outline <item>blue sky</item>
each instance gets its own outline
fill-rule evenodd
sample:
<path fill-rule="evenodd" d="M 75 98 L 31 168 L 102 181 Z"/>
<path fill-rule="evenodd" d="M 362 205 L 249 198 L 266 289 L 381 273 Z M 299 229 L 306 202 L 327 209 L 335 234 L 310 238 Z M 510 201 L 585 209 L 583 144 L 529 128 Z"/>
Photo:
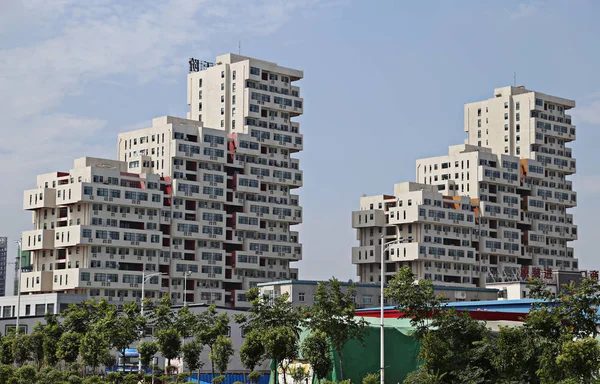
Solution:
<path fill-rule="evenodd" d="M 305 115 L 300 118 L 306 148 L 300 157 L 305 179 L 300 195 L 304 210 L 304 222 L 300 227 L 300 239 L 304 245 L 304 259 L 299 265 L 301 278 L 322 279 L 334 275 L 344 280 L 356 277 L 351 261 L 351 247 L 356 244 L 350 218 L 362 194 L 392 193 L 393 183 L 414 179 L 416 158 L 446 154 L 447 146 L 460 143 L 466 138 L 462 129 L 464 103 L 491 97 L 494 88 L 512 84 L 515 71 L 518 85 L 578 101 L 573 114 L 579 133 L 573 152 L 578 161 L 578 175 L 573 178 L 580 205 L 575 211 L 580 240 L 574 243 L 582 268 L 600 269 L 592 246 L 599 206 L 594 200 L 600 187 L 600 169 L 596 167 L 594 142 L 600 141 L 600 59 L 598 49 L 600 3 L 592 1 L 498 2 L 300 0 L 274 1 L 143 1 L 0 0 L 0 115 L 2 119 L 0 147 L 0 176 L 2 180 L 0 233 L 14 239 L 31 226 L 29 214 L 22 211 L 22 190 L 34 187 L 36 174 L 71 168 L 73 159 L 82 155 L 116 157 L 116 133 L 146 126 L 153 117 L 167 114 L 184 117 L 187 110 L 185 83 L 189 56 L 212 61 L 217 54 L 237 51 L 241 39 L 242 54 L 305 70 L 305 79 L 300 82 L 305 103 Z"/>

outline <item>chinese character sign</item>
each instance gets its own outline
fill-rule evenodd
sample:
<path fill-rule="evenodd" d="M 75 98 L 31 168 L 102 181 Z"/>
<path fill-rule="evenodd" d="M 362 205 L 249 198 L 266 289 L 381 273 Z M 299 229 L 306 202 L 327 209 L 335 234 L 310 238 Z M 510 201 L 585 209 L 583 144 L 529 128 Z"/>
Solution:
<path fill-rule="evenodd" d="M 198 59 L 190 58 L 189 63 L 189 72 L 196 72 L 200 71 L 200 62 Z"/>

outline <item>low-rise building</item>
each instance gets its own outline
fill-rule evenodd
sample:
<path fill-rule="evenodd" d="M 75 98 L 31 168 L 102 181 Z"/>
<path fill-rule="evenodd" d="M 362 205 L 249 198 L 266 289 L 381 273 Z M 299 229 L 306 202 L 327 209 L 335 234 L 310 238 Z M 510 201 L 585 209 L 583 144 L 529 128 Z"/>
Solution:
<path fill-rule="evenodd" d="M 313 306 L 315 299 L 315 292 L 319 283 L 328 283 L 325 281 L 301 280 L 286 280 L 284 281 L 278 281 L 262 283 L 258 284 L 259 291 L 265 295 L 272 295 L 276 297 L 286 293 L 294 306 Z M 457 287 L 438 286 L 434 286 L 435 293 L 443 296 L 446 301 L 470 301 L 495 300 L 498 295 L 498 290 L 493 288 Z M 354 300 L 357 308 L 365 308 L 380 305 L 380 285 L 371 283 L 354 283 L 350 281 L 348 282 L 341 282 L 342 290 L 346 291 L 350 285 L 354 285 L 356 292 Z M 387 298 L 383 303 L 387 303 Z"/>

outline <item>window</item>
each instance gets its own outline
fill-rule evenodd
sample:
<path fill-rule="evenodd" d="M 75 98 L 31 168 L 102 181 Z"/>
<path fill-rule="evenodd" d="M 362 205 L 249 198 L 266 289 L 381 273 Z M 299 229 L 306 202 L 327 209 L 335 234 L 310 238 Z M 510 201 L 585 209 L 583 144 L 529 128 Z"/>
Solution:
<path fill-rule="evenodd" d="M 225 76 L 225 72 L 223 71 L 221 71 L 221 78 L 224 78 Z"/>
<path fill-rule="evenodd" d="M 224 83 L 221 83 L 221 90 L 224 90 Z"/>
<path fill-rule="evenodd" d="M 505 135 L 504 137 L 504 141 L 507 142 L 508 142 L 508 135 Z"/>
<path fill-rule="evenodd" d="M 520 147 L 516 147 L 516 154 L 519 155 L 520 155 Z"/>
<path fill-rule="evenodd" d="M 510 114 L 506 113 L 504 115 L 504 119 L 507 120 L 508 120 L 508 115 Z"/>
<path fill-rule="evenodd" d="M 520 121 L 520 113 L 516 113 L 516 121 Z"/>
<path fill-rule="evenodd" d="M 505 147 L 504 150 L 505 153 L 508 153 L 508 147 Z"/>
<path fill-rule="evenodd" d="M 220 125 L 222 127 L 224 127 L 224 120 L 221 120 Z"/>
<path fill-rule="evenodd" d="M 504 104 L 504 108 L 508 108 L 508 102 L 505 102 Z"/>
<path fill-rule="evenodd" d="M 298 301 L 301 302 L 305 302 L 305 293 L 303 292 L 299 292 L 298 295 Z"/>
<path fill-rule="evenodd" d="M 235 80 L 236 80 L 236 73 L 235 69 L 232 73 L 232 79 Z"/>
<path fill-rule="evenodd" d="M 516 124 L 516 132 L 519 133 L 520 131 L 520 124 Z"/>
<path fill-rule="evenodd" d="M 515 108 L 517 109 L 515 110 L 520 110 L 520 102 L 516 102 Z"/>
<path fill-rule="evenodd" d="M 224 108 L 221 108 L 221 115 L 224 115 Z"/>
<path fill-rule="evenodd" d="M 260 75 L 260 69 L 255 67 L 250 67 L 250 74 L 253 75 Z"/>
<path fill-rule="evenodd" d="M 517 135 L 516 138 L 516 142 L 517 144 L 520 143 L 520 136 Z"/>
<path fill-rule="evenodd" d="M 508 129 L 508 124 L 504 124 L 504 130 L 507 131 Z"/>

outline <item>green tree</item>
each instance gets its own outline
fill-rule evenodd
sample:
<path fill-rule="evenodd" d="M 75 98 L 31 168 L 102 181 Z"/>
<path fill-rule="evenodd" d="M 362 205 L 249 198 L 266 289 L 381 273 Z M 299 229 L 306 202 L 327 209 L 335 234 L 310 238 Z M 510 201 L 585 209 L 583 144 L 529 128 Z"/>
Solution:
<path fill-rule="evenodd" d="M 27 334 L 19 333 L 12 338 L 13 345 L 12 346 L 14 360 L 17 366 L 20 366 L 27 362 L 31 359 L 31 355 L 32 349 L 31 338 Z"/>
<path fill-rule="evenodd" d="M 105 314 L 109 311 L 112 306 L 106 301 L 103 299 L 98 302 L 91 300 L 76 304 L 74 303 L 69 305 L 68 309 L 64 312 L 62 324 L 67 332 L 75 332 L 81 335 L 86 333 L 89 328 L 103 318 Z"/>
<path fill-rule="evenodd" d="M 302 365 L 299 364 L 294 366 L 289 367 L 290 373 L 290 377 L 291 377 L 294 384 L 304 384 L 304 381 L 309 377 L 309 373 L 306 368 Z"/>
<path fill-rule="evenodd" d="M 174 321 L 174 325 L 178 331 L 182 336 L 182 338 L 187 339 L 191 337 L 195 334 L 200 321 L 199 316 L 195 314 L 190 310 L 188 305 L 185 305 L 177 311 L 176 319 L 175 317 Z"/>
<path fill-rule="evenodd" d="M 443 379 L 446 374 L 435 374 L 427 371 L 427 370 L 421 368 L 410 373 L 403 382 L 403 384 L 441 384 L 445 383 Z M 379 377 L 379 375 L 376 376 Z"/>
<path fill-rule="evenodd" d="M 195 339 L 183 345 L 182 349 L 184 360 L 188 367 L 191 372 L 198 371 L 198 377 L 200 377 L 200 369 L 202 368 L 203 364 L 201 356 L 203 348 L 202 344 L 199 340 Z"/>
<path fill-rule="evenodd" d="M 103 383 L 102 379 L 97 376 L 92 376 L 87 378 L 82 381 L 82 384 L 103 384 Z"/>
<path fill-rule="evenodd" d="M 39 322 L 34 325 L 32 333 L 29 336 L 30 340 L 31 354 L 34 361 L 36 365 L 38 370 L 40 370 L 44 361 L 44 341 L 45 335 L 43 329 L 43 327 L 40 322 Z"/>
<path fill-rule="evenodd" d="M 14 375 L 14 369 L 12 365 L 5 364 L 1 364 L 3 365 L 0 365 L 0 383 L 9 383 L 9 381 Z"/>
<path fill-rule="evenodd" d="M 209 348 L 211 355 L 218 336 L 228 335 L 230 319 L 226 312 L 219 314 L 216 310 L 216 306 L 212 305 L 199 314 L 195 332 L 196 336 L 201 343 Z M 211 360 L 211 367 L 212 377 L 214 377 L 215 367 Z"/>
<path fill-rule="evenodd" d="M 219 371 L 220 375 L 226 373 L 230 360 L 234 353 L 233 343 L 231 339 L 225 336 L 221 335 L 217 337 L 209 355 L 210 360 L 213 366 L 215 366 Z"/>
<path fill-rule="evenodd" d="M 94 373 L 97 367 L 101 365 L 102 362 L 106 361 L 107 355 L 110 355 L 110 348 L 108 339 L 104 333 L 97 329 L 91 329 L 81 337 L 81 340 L 79 346 L 79 353 L 84 364 L 92 369 Z"/>
<path fill-rule="evenodd" d="M 540 280 L 534 280 L 530 281 L 530 297 L 544 300 L 533 304 L 531 310 L 524 323 L 524 329 L 534 339 L 536 356 L 538 364 L 536 373 L 540 383 L 550 383 L 591 380 L 597 373 L 594 367 L 597 351 L 593 343 L 578 343 L 597 336 L 596 324 L 600 319 L 598 312 L 600 305 L 600 297 L 597 293 L 600 289 L 597 281 L 590 278 L 584 278 L 579 282 L 579 286 L 572 284 L 562 286 L 560 292 L 556 295 L 549 291 Z M 574 357 L 574 351 L 581 353 L 581 360 L 588 360 L 591 365 L 577 364 L 578 359 Z M 573 362 L 569 369 L 565 369 L 564 365 Z"/>
<path fill-rule="evenodd" d="M 14 371 L 12 380 L 9 381 L 10 384 L 28 384 L 35 383 L 37 379 L 38 374 L 37 370 L 34 366 L 30 365 L 25 365 Z"/>
<path fill-rule="evenodd" d="M 58 344 L 57 353 L 57 357 L 62 360 L 69 364 L 74 363 L 77 359 L 79 354 L 79 350 L 80 342 L 81 337 L 79 333 L 73 331 L 69 331 L 62 334 L 59 340 Z"/>
<path fill-rule="evenodd" d="M 380 382 L 380 378 L 379 373 L 369 373 L 363 378 L 362 383 L 363 384 L 377 384 Z"/>
<path fill-rule="evenodd" d="M 151 321 L 157 329 L 166 329 L 172 327 L 175 321 L 175 315 L 171 309 L 172 303 L 171 299 L 167 296 L 163 296 L 157 304 L 148 300 L 148 308 L 151 313 L 150 316 Z"/>
<path fill-rule="evenodd" d="M 252 330 L 245 333 L 245 339 L 244 344 L 240 347 L 239 351 L 239 355 L 242 366 L 251 371 L 263 361 L 265 352 L 261 334 L 256 330 Z"/>
<path fill-rule="evenodd" d="M 445 373 L 444 382 L 453 383 L 477 383 L 489 382 L 495 375 L 490 361 L 493 356 L 492 343 L 489 339 L 489 332 L 486 328 L 485 323 L 471 319 L 468 312 L 458 313 L 453 309 L 442 311 L 434 319 L 431 324 L 434 329 L 425 333 L 421 340 L 420 357 L 423 361 L 422 369 L 430 374 Z"/>
<path fill-rule="evenodd" d="M 495 337 L 494 355 L 491 361 L 492 365 L 497 373 L 497 377 L 509 383 L 514 382 L 523 382 L 530 383 L 536 380 L 535 368 L 537 365 L 537 356 L 535 352 L 534 340 L 526 330 L 522 327 L 509 328 L 507 327 L 501 327 L 496 338 Z"/>
<path fill-rule="evenodd" d="M 58 360 L 57 353 L 60 339 L 63 333 L 63 329 L 58 320 L 56 315 L 51 315 L 47 314 L 45 317 L 45 324 L 42 329 L 44 337 L 43 341 L 44 361 L 46 365 L 52 367 L 56 366 Z"/>
<path fill-rule="evenodd" d="M 557 357 L 557 365 L 561 367 L 564 375 L 566 379 L 574 379 L 579 383 L 596 383 L 599 376 L 600 366 L 600 347 L 598 342 L 595 338 L 587 337 L 580 339 L 567 341 L 562 345 L 561 352 Z"/>
<path fill-rule="evenodd" d="M 3 364 L 9 365 L 14 363 L 13 346 L 13 340 L 16 334 L 10 333 L 5 336 L 0 338 L 0 362 Z"/>
<path fill-rule="evenodd" d="M 250 342 L 263 344 L 264 358 L 276 361 L 282 370 L 285 381 L 287 365 L 284 360 L 294 360 L 298 355 L 300 330 L 304 322 L 303 316 L 298 309 L 293 307 L 287 294 L 273 297 L 259 293 L 258 289 L 254 287 L 246 292 L 246 296 L 251 305 L 247 315 L 236 316 L 236 322 L 240 323 L 248 333 L 256 330 L 256 338 L 250 340 Z M 261 350 L 254 346 L 252 350 L 257 351 Z M 244 344 L 249 342 L 247 337 Z"/>
<path fill-rule="evenodd" d="M 66 384 L 68 379 L 69 371 L 60 371 L 51 367 L 46 367 L 39 373 L 38 378 L 37 384 Z"/>
<path fill-rule="evenodd" d="M 318 330 L 326 334 L 327 339 L 337 354 L 340 367 L 340 374 L 342 381 L 344 378 L 342 352 L 344 346 L 348 340 L 353 339 L 357 340 L 362 344 L 366 330 L 366 322 L 364 319 L 355 317 L 355 308 L 354 297 L 356 293 L 355 286 L 351 285 L 344 293 L 340 282 L 336 278 L 331 278 L 328 284 L 324 283 L 319 283 L 316 290 L 314 303 L 310 311 L 310 320 L 307 324 L 313 332 Z"/>
<path fill-rule="evenodd" d="M 252 384 L 257 384 L 262 376 L 262 372 L 258 371 L 251 371 L 248 375 L 249 382 Z"/>
<path fill-rule="evenodd" d="M 101 333 L 107 338 L 111 348 L 114 348 L 122 352 L 141 337 L 145 329 L 146 323 L 145 317 L 141 315 L 140 308 L 136 302 L 124 303 L 123 311 L 117 311 L 116 306 L 110 306 L 104 318 L 100 320 L 96 325 Z"/>
<path fill-rule="evenodd" d="M 181 351 L 182 341 L 181 328 L 177 326 L 177 317 L 171 308 L 172 302 L 168 296 L 163 296 L 157 305 L 152 304 L 151 309 L 151 322 L 155 325 L 156 329 L 155 333 L 156 337 L 156 345 L 163 356 L 168 362 L 169 367 L 172 359 L 179 357 Z"/>
<path fill-rule="evenodd" d="M 140 358 L 142 365 L 146 367 L 150 367 L 152 363 L 153 358 L 158 351 L 158 347 L 156 343 L 147 341 L 142 341 L 138 346 L 138 350 Z"/>
<path fill-rule="evenodd" d="M 263 342 L 265 350 L 265 354 L 273 360 L 278 362 L 283 374 L 283 382 L 287 383 L 286 375 L 287 375 L 288 362 L 297 358 L 299 350 L 299 336 L 294 330 L 286 327 L 279 326 L 268 330 L 265 332 Z"/>
<path fill-rule="evenodd" d="M 325 379 L 332 370 L 333 368 L 333 363 L 329 349 L 329 344 L 327 340 L 327 335 L 323 332 L 319 330 L 315 330 L 303 340 L 301 347 L 301 353 L 311 366 L 316 377 L 321 380 Z"/>
<path fill-rule="evenodd" d="M 177 358 L 179 355 L 181 348 L 182 341 L 181 336 L 178 331 L 174 328 L 167 328 L 165 329 L 160 329 L 156 331 L 156 341 L 159 350 L 163 356 L 168 362 L 167 366 L 171 366 L 171 360 Z"/>
<path fill-rule="evenodd" d="M 428 331 L 429 318 L 434 314 L 441 310 L 441 301 L 439 297 L 435 295 L 433 283 L 429 280 L 421 279 L 417 282 L 417 278 L 410 267 L 406 266 L 398 270 L 395 276 L 388 282 L 384 292 L 384 296 L 391 299 L 396 305 L 403 318 L 409 318 L 412 326 L 415 328 L 415 337 L 420 340 Z"/>

